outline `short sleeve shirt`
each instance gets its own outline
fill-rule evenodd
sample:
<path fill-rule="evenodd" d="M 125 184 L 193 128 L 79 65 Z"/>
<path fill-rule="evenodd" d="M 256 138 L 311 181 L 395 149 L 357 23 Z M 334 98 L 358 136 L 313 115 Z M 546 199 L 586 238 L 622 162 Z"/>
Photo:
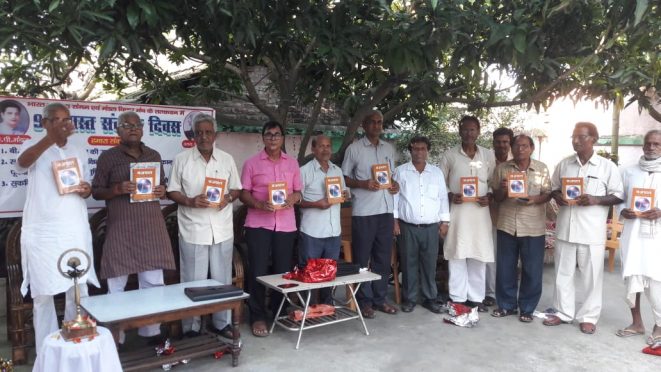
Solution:
<path fill-rule="evenodd" d="M 546 204 L 523 205 L 515 200 L 515 198 L 507 198 L 499 203 L 497 225 L 498 229 L 514 236 L 520 237 L 545 235 L 546 223 Z M 499 165 L 496 169 L 491 185 L 494 190 L 500 189 L 502 180 L 507 179 L 508 174 L 513 173 L 525 173 L 526 181 L 529 197 L 551 192 L 550 175 L 548 169 L 544 163 L 531 159 L 529 167 L 523 172 L 519 170 L 514 160 L 510 160 Z"/>
<path fill-rule="evenodd" d="M 309 208 L 300 208 L 301 218 L 300 231 L 314 238 L 324 238 L 340 236 L 341 232 L 340 220 L 341 204 L 333 204 L 329 209 Z M 325 181 L 326 177 L 339 177 L 341 181 L 343 190 L 346 189 L 341 169 L 330 161 L 328 171 L 324 172 L 319 162 L 315 158 L 301 168 L 301 175 L 303 187 L 302 192 L 303 200 L 313 202 L 320 200 L 326 197 L 326 185 Z"/>
<path fill-rule="evenodd" d="M 179 191 L 187 197 L 192 198 L 204 192 L 204 185 L 206 177 L 226 180 L 225 195 L 231 190 L 241 190 L 240 176 L 232 156 L 214 146 L 211 156 L 208 163 L 196 147 L 183 151 L 175 157 L 169 181 L 168 192 Z M 180 235 L 185 241 L 192 244 L 205 245 L 216 244 L 233 238 L 233 216 L 232 205 L 230 204 L 221 210 L 217 208 L 195 208 L 179 205 L 177 214 Z"/>
<path fill-rule="evenodd" d="M 396 153 L 394 147 L 389 143 L 379 140 L 378 145 L 373 145 L 366 136 L 349 146 L 346 151 L 342 167 L 343 175 L 352 179 L 362 181 L 372 179 L 372 166 L 376 164 L 388 164 L 392 174 L 396 158 Z M 394 203 L 393 196 L 385 189 L 373 191 L 357 188 L 352 188 L 352 216 L 367 216 L 388 213 L 393 213 L 394 207 Z"/>
<path fill-rule="evenodd" d="M 268 201 L 268 184 L 276 182 L 286 182 L 288 194 L 302 190 L 300 171 L 297 160 L 282 151 L 279 160 L 275 162 L 271 160 L 263 149 L 244 163 L 241 178 L 242 189 L 250 192 L 253 198 L 260 201 Z M 285 232 L 291 232 L 296 231 L 296 224 L 294 208 L 289 208 L 270 212 L 249 208 L 246 219 L 245 227 L 254 228 L 262 228 L 274 231 Z"/>
<path fill-rule="evenodd" d="M 552 179 L 552 190 L 561 190 L 561 177 L 582 177 L 586 194 L 597 196 L 612 195 L 624 200 L 623 184 L 618 168 L 613 162 L 594 153 L 593 155 L 585 164 L 581 164 L 577 155 L 570 156 L 562 160 L 556 167 Z M 594 245 L 604 244 L 606 239 L 606 220 L 608 215 L 609 207 L 600 205 L 586 206 L 570 205 L 572 206 L 561 206 L 558 211 L 556 238 L 572 243 Z"/>

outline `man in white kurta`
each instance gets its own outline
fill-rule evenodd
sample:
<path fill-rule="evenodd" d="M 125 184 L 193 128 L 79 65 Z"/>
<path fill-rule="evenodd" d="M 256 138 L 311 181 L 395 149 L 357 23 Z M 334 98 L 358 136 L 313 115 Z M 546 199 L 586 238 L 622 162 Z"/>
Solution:
<path fill-rule="evenodd" d="M 621 337 L 631 336 L 645 333 L 645 329 L 640 312 L 640 293 L 645 292 L 652 307 L 655 323 L 650 341 L 661 347 L 661 204 L 660 200 L 661 196 L 661 130 L 652 130 L 645 135 L 643 148 L 644 154 L 636 165 L 626 168 L 623 172 L 623 181 L 626 200 L 620 206 L 620 215 L 624 222 L 624 226 L 620 242 L 620 249 L 623 266 L 623 275 L 626 285 L 626 299 L 632 313 L 633 323 L 627 327 L 618 331 L 617 335 Z M 632 206 L 633 188 L 654 189 L 654 203 L 650 206 L 650 210 L 636 214 L 634 205 Z"/>
<path fill-rule="evenodd" d="M 495 167 L 495 158 L 493 152 L 476 144 L 480 129 L 479 121 L 476 117 L 466 116 L 460 122 L 460 133 L 462 144 L 448 150 L 444 154 L 440 163 L 449 192 L 451 224 L 443 246 L 444 256 L 449 262 L 449 287 L 450 297 L 453 302 L 462 303 L 466 302 L 469 306 L 477 306 L 481 312 L 487 311 L 482 302 L 485 296 L 486 263 L 495 261 L 492 234 L 492 227 L 489 209 L 490 190 L 488 184 Z M 478 202 L 463 202 L 460 177 L 478 177 Z"/>
<path fill-rule="evenodd" d="M 554 315 L 549 315 L 543 324 L 549 326 L 554 326 L 578 320 L 581 333 L 594 334 L 600 316 L 602 305 L 603 272 L 606 234 L 606 220 L 610 206 L 620 203 L 623 198 L 623 191 L 621 177 L 616 165 L 611 161 L 596 154 L 593 147 L 599 137 L 596 126 L 592 123 L 580 122 L 575 125 L 572 137 L 572 144 L 576 154 L 563 159 L 556 167 L 552 179 L 552 195 L 560 207 L 557 219 L 556 241 L 554 255 L 556 279 L 553 305 L 558 312 Z M 572 206 L 563 197 L 561 189 L 562 178 L 583 178 L 583 191 Z M 579 281 L 585 299 L 579 309 L 575 310 L 575 297 L 576 287 L 574 281 L 577 266 L 580 274 Z"/>
<path fill-rule="evenodd" d="M 67 142 L 67 138 L 75 132 L 68 110 L 63 104 L 51 104 L 44 108 L 42 122 L 47 134 L 40 139 L 32 139 L 23 143 L 17 162 L 19 170 L 28 172 L 28 185 L 21 232 L 21 251 L 23 275 L 24 280 L 21 287 L 22 294 L 26 295 L 29 287 L 34 304 L 33 306 L 36 349 L 38 353 L 45 337 L 59 328 L 53 300 L 53 296 L 62 292 L 66 292 L 65 320 L 72 320 L 76 314 L 73 281 L 61 275 L 57 265 L 60 255 L 69 249 L 77 248 L 86 252 L 90 258 L 90 269 L 80 280 L 81 296 L 87 296 L 86 281 L 99 286 L 93 265 L 92 240 L 85 199 L 91 194 L 90 184 L 84 181 L 79 192 L 60 195 L 53 176 L 52 162 L 76 157 L 85 181 L 90 179 L 85 153 Z"/>
<path fill-rule="evenodd" d="M 216 136 L 216 120 L 207 114 L 200 114 L 194 119 L 193 128 L 196 147 L 183 151 L 175 157 L 168 185 L 168 196 L 179 204 L 177 213 L 179 230 L 180 264 L 180 282 L 208 279 L 209 273 L 211 278 L 223 284 L 231 284 L 232 278 L 233 232 L 233 219 L 232 202 L 239 197 L 241 188 L 240 176 L 232 156 L 216 147 L 214 143 Z M 225 180 L 225 189 L 219 206 L 211 206 L 204 189 L 206 177 Z M 227 338 L 232 338 L 231 315 L 230 310 L 214 313 L 212 319 L 215 328 L 211 330 Z M 182 319 L 182 328 L 187 336 L 197 336 L 201 330 L 200 317 Z"/>

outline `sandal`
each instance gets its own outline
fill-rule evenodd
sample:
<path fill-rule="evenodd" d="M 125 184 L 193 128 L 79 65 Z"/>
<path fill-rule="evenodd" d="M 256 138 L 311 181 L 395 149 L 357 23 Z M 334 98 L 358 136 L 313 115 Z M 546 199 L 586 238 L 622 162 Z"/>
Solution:
<path fill-rule="evenodd" d="M 510 310 L 499 308 L 494 310 L 491 314 L 494 317 L 500 318 L 512 315 L 516 315 L 518 312 L 514 309 L 508 309 Z"/>
<path fill-rule="evenodd" d="M 397 309 L 394 307 L 386 303 L 384 303 L 380 305 L 375 305 L 374 308 L 375 309 L 384 313 L 389 314 L 395 314 L 397 313 Z"/>
<path fill-rule="evenodd" d="M 252 334 L 257 337 L 267 337 L 269 334 L 265 321 L 255 321 L 252 325 Z"/>
<path fill-rule="evenodd" d="M 524 323 L 529 323 L 533 321 L 533 316 L 530 314 L 522 314 L 519 316 L 519 320 Z"/>

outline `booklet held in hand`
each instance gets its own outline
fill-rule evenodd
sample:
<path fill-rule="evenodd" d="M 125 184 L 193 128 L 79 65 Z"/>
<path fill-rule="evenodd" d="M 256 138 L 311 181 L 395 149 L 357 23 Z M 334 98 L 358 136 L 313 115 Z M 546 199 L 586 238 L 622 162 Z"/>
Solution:
<path fill-rule="evenodd" d="M 142 162 L 138 163 L 130 163 L 130 181 L 136 183 L 136 189 L 130 196 L 130 203 L 139 202 L 144 202 L 155 201 L 159 199 L 154 194 L 154 190 L 160 180 L 160 162 Z"/>
<path fill-rule="evenodd" d="M 635 214 L 639 215 L 650 210 L 654 207 L 655 203 L 655 190 L 647 188 L 633 188 L 632 192 L 631 203 L 631 208 Z"/>
<path fill-rule="evenodd" d="M 81 173 L 77 158 L 69 158 L 52 162 L 52 166 L 54 178 L 58 191 L 60 195 L 77 192 L 80 190 L 81 178 Z"/>
<path fill-rule="evenodd" d="M 478 177 L 460 177 L 460 184 L 462 195 L 462 200 L 465 202 L 472 202 L 477 201 L 478 197 Z"/>
<path fill-rule="evenodd" d="M 372 166 L 372 176 L 375 181 L 379 184 L 379 189 L 387 189 L 391 187 L 391 175 L 390 168 L 388 164 L 376 164 Z"/>
<path fill-rule="evenodd" d="M 562 195 L 564 200 L 570 205 L 574 205 L 578 202 L 576 200 L 583 192 L 583 177 L 565 177 L 561 179 L 562 183 Z"/>
<path fill-rule="evenodd" d="M 275 182 L 273 183 L 269 183 L 268 190 L 268 194 L 269 200 L 268 200 L 276 210 L 285 208 L 285 204 L 287 196 L 287 182 Z"/>
<path fill-rule="evenodd" d="M 205 180 L 203 192 L 206 197 L 210 207 L 218 208 L 220 205 L 225 194 L 226 180 L 217 178 L 206 177 Z"/>

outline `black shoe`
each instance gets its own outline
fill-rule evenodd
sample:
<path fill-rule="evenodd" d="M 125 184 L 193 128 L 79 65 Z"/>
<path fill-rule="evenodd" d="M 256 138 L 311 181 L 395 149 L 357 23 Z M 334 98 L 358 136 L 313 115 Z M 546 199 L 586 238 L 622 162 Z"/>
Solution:
<path fill-rule="evenodd" d="M 192 338 L 200 336 L 200 332 L 198 331 L 190 330 L 186 332 L 185 331 L 184 336 L 186 338 Z"/>
<path fill-rule="evenodd" d="M 478 312 L 488 312 L 488 308 L 481 302 L 477 302 L 471 301 L 470 300 L 465 302 L 465 305 L 472 308 L 476 307 L 478 308 Z"/>
<path fill-rule="evenodd" d="M 219 330 L 212 326 L 208 328 L 209 330 L 210 331 L 224 338 L 229 339 L 233 339 L 233 332 L 232 327 L 231 325 L 227 325 L 221 330 Z"/>
<path fill-rule="evenodd" d="M 401 306 L 401 311 L 404 312 L 408 313 L 413 311 L 416 305 L 414 302 L 409 301 L 405 301 Z"/>
<path fill-rule="evenodd" d="M 427 300 L 422 303 L 423 307 L 434 313 L 438 314 L 442 313 L 442 309 L 440 305 L 435 302 L 431 300 Z"/>
<path fill-rule="evenodd" d="M 482 303 L 483 303 L 483 305 L 490 307 L 495 305 L 496 303 L 496 299 L 490 296 L 486 296 Z"/>

